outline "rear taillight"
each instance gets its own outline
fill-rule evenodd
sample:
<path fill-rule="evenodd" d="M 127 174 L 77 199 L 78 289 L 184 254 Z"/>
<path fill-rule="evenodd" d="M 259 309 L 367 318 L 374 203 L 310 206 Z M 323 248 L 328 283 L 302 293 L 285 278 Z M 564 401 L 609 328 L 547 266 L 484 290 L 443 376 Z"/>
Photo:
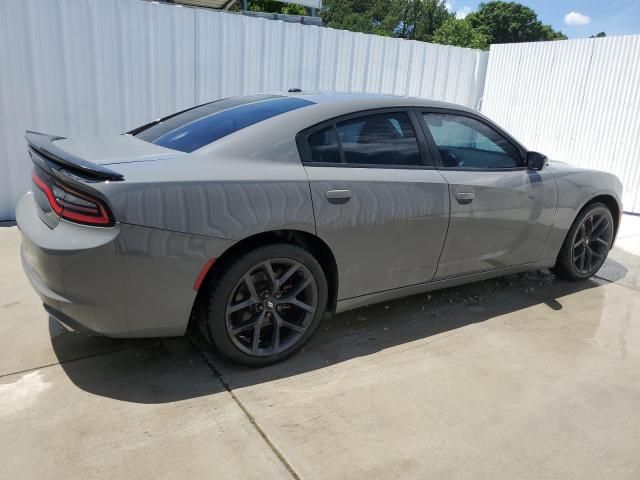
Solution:
<path fill-rule="evenodd" d="M 32 179 L 35 186 L 44 193 L 52 210 L 62 218 L 77 223 L 95 226 L 111 226 L 114 222 L 108 208 L 100 199 L 93 197 L 87 193 L 78 191 L 66 185 L 61 184 L 51 177 L 44 177 L 35 168 L 32 173 Z"/>

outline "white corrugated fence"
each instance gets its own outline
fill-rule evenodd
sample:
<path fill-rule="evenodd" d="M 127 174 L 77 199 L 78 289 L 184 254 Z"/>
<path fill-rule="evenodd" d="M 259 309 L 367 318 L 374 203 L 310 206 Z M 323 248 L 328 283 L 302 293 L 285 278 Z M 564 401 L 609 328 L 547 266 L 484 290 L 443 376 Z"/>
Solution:
<path fill-rule="evenodd" d="M 544 153 L 550 157 L 577 165 L 612 172 L 620 178 L 624 186 L 623 202 L 625 211 L 640 213 L 640 35 L 605 38 L 522 44 L 491 45 L 482 111 L 509 131 L 529 148 Z"/>
<path fill-rule="evenodd" d="M 159 117 L 196 104 L 228 96 L 298 87 L 305 89 L 399 94 L 432 98 L 473 106 L 481 96 L 488 52 L 443 46 L 249 17 L 207 10 L 133 0 L 1 0 L 0 5 L 0 182 L 0 220 L 13 219 L 16 201 L 29 187 L 30 165 L 23 136 L 26 129 L 66 136 L 120 133 Z"/>
<path fill-rule="evenodd" d="M 199 103 L 233 95 L 283 90 L 293 87 L 314 90 L 384 93 L 432 98 L 475 107 L 484 93 L 482 111 L 506 128 L 530 148 L 572 163 L 617 173 L 625 185 L 624 210 L 640 213 L 640 36 L 491 46 L 491 53 L 236 15 L 208 10 L 134 0 L 2 0 L 0 8 L 0 220 L 13 219 L 16 201 L 29 187 L 30 163 L 23 138 L 26 129 L 67 136 L 121 133 L 150 120 Z"/>

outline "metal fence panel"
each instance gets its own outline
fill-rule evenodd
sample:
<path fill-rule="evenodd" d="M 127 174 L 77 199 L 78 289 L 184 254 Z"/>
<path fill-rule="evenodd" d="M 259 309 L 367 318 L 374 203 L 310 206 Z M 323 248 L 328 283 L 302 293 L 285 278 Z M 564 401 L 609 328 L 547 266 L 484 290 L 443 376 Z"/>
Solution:
<path fill-rule="evenodd" d="M 605 38 L 522 44 L 492 45 L 490 52 L 482 111 L 510 131 L 529 148 L 541 151 L 551 157 L 585 167 L 604 170 L 616 174 L 623 182 L 625 190 L 623 200 L 625 211 L 640 213 L 640 70 L 640 36 L 622 36 Z"/>
<path fill-rule="evenodd" d="M 299 88 L 421 96 L 474 106 L 482 91 L 483 76 L 477 74 L 486 66 L 487 53 L 453 47 L 448 47 L 230 14 L 208 10 L 134 0 L 1 0 L 0 5 L 0 109 L 0 220 L 13 219 L 16 201 L 29 187 L 30 166 L 23 138 L 26 129 L 67 136 L 120 133 L 164 115 L 202 102 L 233 95 Z"/>

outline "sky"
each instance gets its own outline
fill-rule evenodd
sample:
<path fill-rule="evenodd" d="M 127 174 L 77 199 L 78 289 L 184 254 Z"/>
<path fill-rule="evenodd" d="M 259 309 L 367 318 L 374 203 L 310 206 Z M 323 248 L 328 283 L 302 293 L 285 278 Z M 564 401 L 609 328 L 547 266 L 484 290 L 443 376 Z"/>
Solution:
<path fill-rule="evenodd" d="M 608 36 L 619 35 L 640 34 L 640 0 L 515 0 L 533 9 L 543 23 L 549 24 L 556 30 L 560 30 L 570 38 L 586 38 L 603 30 Z M 458 17 L 463 17 L 477 8 L 482 0 L 447 0 L 448 7 L 451 11 L 455 11 Z"/>

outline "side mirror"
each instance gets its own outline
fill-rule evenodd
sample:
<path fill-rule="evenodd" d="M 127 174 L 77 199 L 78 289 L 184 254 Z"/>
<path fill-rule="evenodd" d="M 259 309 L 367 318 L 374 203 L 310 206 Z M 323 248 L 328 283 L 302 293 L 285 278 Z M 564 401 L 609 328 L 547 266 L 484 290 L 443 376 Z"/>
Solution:
<path fill-rule="evenodd" d="M 540 153 L 532 151 L 529 151 L 526 156 L 527 162 L 527 167 L 532 170 L 536 170 L 538 171 L 543 169 L 546 165 L 548 160 L 546 156 Z"/>

